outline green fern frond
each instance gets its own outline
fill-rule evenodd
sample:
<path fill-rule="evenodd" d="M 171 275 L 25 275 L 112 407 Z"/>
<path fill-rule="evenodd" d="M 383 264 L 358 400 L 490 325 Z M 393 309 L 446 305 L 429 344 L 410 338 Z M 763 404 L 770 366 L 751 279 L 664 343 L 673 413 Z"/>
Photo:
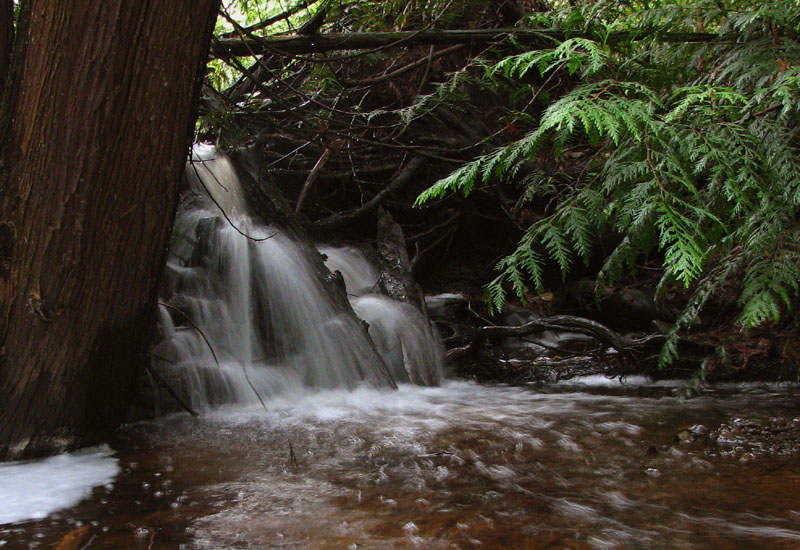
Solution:
<path fill-rule="evenodd" d="M 434 198 L 440 198 L 451 192 L 461 191 L 466 197 L 470 193 L 475 184 L 479 180 L 481 169 L 482 157 L 463 166 L 444 178 L 438 181 L 432 186 L 420 194 L 416 199 L 414 204 L 419 205 Z"/>
<path fill-rule="evenodd" d="M 597 73 L 607 67 L 610 52 L 601 44 L 595 41 L 585 38 L 576 37 L 565 40 L 552 49 L 532 51 L 506 57 L 502 60 L 488 69 L 487 76 L 493 79 L 499 72 L 510 78 L 520 78 L 533 69 L 537 70 L 541 76 L 564 66 L 571 75 L 581 70 L 584 77 Z"/>

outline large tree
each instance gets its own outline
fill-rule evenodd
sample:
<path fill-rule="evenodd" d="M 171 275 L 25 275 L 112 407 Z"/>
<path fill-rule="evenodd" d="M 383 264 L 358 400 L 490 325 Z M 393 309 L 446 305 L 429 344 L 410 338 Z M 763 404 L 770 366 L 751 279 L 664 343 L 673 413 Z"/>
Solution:
<path fill-rule="evenodd" d="M 175 208 L 179 181 L 191 135 L 195 104 L 219 0 L 93 0 L 31 0 L 20 4 L 12 49 L 7 40 L 12 0 L 0 0 L 0 70 L 0 90 L 5 90 L 0 119 L 0 337 L 0 458 L 11 458 L 55 451 L 84 441 L 119 421 L 148 342 L 157 280 L 164 258 Z"/>

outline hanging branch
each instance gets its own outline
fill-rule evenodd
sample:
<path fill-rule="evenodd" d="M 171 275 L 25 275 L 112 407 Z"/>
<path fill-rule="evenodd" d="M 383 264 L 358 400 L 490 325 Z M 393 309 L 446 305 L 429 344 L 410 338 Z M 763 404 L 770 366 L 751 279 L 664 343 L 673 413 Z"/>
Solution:
<path fill-rule="evenodd" d="M 256 242 L 262 242 L 270 239 L 277 235 L 278 231 L 275 231 L 273 234 L 260 238 L 249 235 L 244 232 L 236 226 L 222 207 L 213 196 L 200 176 L 195 163 L 198 162 L 192 159 L 190 163 L 198 180 L 206 192 L 207 195 L 220 211 L 227 222 L 235 231 L 249 240 Z M 226 187 L 221 183 L 212 170 L 208 169 L 217 183 L 221 187 L 226 191 L 228 191 Z M 200 163 L 205 164 L 206 160 L 200 159 Z"/>
<path fill-rule="evenodd" d="M 217 356 L 210 342 L 204 333 L 185 312 L 178 308 L 169 304 L 159 301 L 156 305 L 162 306 L 175 312 L 182 316 L 200 335 L 208 347 L 218 368 L 220 365 Z"/>
<path fill-rule="evenodd" d="M 221 367 L 216 354 L 209 340 L 204 333 L 185 312 L 174 306 L 161 302 L 157 302 L 157 304 L 176 312 L 182 316 L 200 335 L 208 347 L 211 353 L 217 367 Z M 246 365 L 242 363 L 243 372 L 246 380 L 258 399 L 264 409 L 267 410 L 266 406 L 262 398 L 250 379 L 247 370 Z M 186 406 L 178 396 L 173 394 L 172 390 L 165 387 L 170 394 L 174 397 L 188 410 L 195 416 L 198 415 L 192 411 L 190 407 Z"/>

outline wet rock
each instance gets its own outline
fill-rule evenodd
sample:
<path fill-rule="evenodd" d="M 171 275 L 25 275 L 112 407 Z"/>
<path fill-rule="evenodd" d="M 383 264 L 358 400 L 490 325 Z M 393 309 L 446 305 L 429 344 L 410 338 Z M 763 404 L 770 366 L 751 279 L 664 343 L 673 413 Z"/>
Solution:
<path fill-rule="evenodd" d="M 685 452 L 677 447 L 671 446 L 668 451 L 667 455 L 673 458 L 683 458 L 686 456 L 686 452 Z"/>
<path fill-rule="evenodd" d="M 696 424 L 688 428 L 682 430 L 675 435 L 675 444 L 691 444 L 705 439 L 707 434 L 708 430 L 703 424 Z"/>
<path fill-rule="evenodd" d="M 652 467 L 645 469 L 645 474 L 649 477 L 655 479 L 661 477 L 662 475 L 661 471 L 659 469 Z"/>
<path fill-rule="evenodd" d="M 704 425 L 700 424 L 697 424 L 688 429 L 695 436 L 702 436 L 706 434 L 708 430 L 707 429 Z"/>
<path fill-rule="evenodd" d="M 694 469 L 705 471 L 710 471 L 714 469 L 713 465 L 708 461 L 704 459 L 698 457 L 692 456 L 689 461 L 689 466 Z"/>
<path fill-rule="evenodd" d="M 380 208 L 378 212 L 377 237 L 377 250 L 380 266 L 380 284 L 386 295 L 394 299 L 414 306 L 426 316 L 428 315 L 423 294 L 413 277 L 411 263 L 409 259 L 405 239 L 401 226 L 396 223 L 388 212 Z"/>
<path fill-rule="evenodd" d="M 763 456 L 791 456 L 800 454 L 800 418 L 772 417 L 749 418 L 735 417 L 721 425 L 709 434 L 709 439 L 716 444 L 716 452 L 721 454 L 738 458 L 741 462 L 747 462 Z"/>

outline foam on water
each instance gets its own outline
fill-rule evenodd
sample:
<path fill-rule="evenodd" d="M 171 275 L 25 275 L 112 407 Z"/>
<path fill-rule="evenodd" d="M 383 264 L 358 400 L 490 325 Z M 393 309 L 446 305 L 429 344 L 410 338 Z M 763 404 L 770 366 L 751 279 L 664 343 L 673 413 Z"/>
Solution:
<path fill-rule="evenodd" d="M 0 463 L 0 524 L 13 523 L 31 519 L 43 518 L 60 509 L 72 506 L 90 495 L 93 488 L 111 483 L 120 470 L 117 459 L 112 456 L 112 451 L 107 447 L 101 447 L 70 454 L 64 454 L 36 461 Z"/>

